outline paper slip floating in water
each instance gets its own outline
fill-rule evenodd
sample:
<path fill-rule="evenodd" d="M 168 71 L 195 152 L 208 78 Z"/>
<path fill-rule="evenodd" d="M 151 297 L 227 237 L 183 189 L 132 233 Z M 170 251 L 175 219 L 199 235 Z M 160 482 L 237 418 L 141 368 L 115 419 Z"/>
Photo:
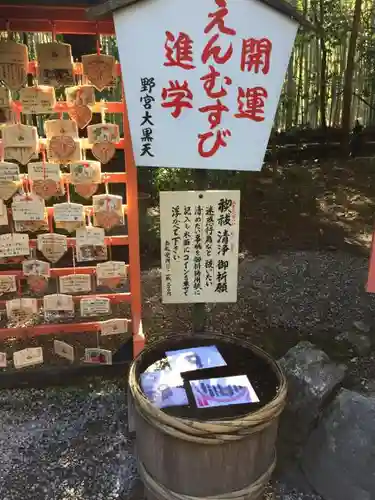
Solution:
<path fill-rule="evenodd" d="M 199 369 L 213 368 L 221 366 L 226 366 L 227 364 L 220 353 L 216 346 L 212 345 L 213 346 L 204 346 L 178 350 L 174 351 L 167 351 L 166 353 L 167 359 L 172 369 L 174 369 L 179 372 L 193 371 Z"/>
<path fill-rule="evenodd" d="M 204 408 L 235 405 L 241 404 L 258 403 L 259 399 L 246 375 L 234 376 L 190 381 L 190 385 L 198 408 Z"/>
<path fill-rule="evenodd" d="M 188 400 L 186 392 L 182 386 L 183 384 L 183 380 L 178 372 L 169 370 L 159 370 L 157 366 L 153 368 L 158 371 L 151 371 L 153 367 L 149 367 L 148 371 L 147 371 L 141 375 L 141 386 L 143 391 L 147 397 L 153 404 L 159 408 L 164 408 L 172 406 L 183 406 L 188 404 Z"/>

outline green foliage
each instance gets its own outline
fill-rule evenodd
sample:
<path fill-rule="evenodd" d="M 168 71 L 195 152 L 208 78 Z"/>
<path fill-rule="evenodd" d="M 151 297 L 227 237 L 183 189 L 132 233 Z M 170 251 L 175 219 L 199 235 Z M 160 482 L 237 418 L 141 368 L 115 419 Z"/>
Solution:
<path fill-rule="evenodd" d="M 154 185 L 157 191 L 170 190 L 191 190 L 196 189 L 195 178 L 195 171 L 191 169 L 185 169 L 177 168 L 173 169 L 163 168 L 155 169 Z M 209 170 L 207 173 L 207 188 L 212 187 L 216 189 L 233 189 L 240 188 L 248 178 L 249 173 L 213 170 Z"/>

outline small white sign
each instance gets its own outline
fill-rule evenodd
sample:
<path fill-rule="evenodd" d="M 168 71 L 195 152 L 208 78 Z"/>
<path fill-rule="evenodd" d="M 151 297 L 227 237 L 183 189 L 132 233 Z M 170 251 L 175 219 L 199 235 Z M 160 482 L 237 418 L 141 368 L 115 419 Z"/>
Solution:
<path fill-rule="evenodd" d="M 0 162 L 0 181 L 1 183 L 6 182 L 12 182 L 19 181 L 19 176 L 20 174 L 19 167 L 17 164 L 9 162 Z"/>
<path fill-rule="evenodd" d="M 168 362 L 172 370 L 176 370 L 178 373 L 216 367 L 226 366 L 226 362 L 215 345 L 209 346 L 196 347 L 173 351 L 167 351 L 166 354 Z"/>
<path fill-rule="evenodd" d="M 29 236 L 25 234 L 13 233 L 0 235 L 0 258 L 21 256 L 25 256 L 29 255 L 30 251 L 29 246 Z"/>
<path fill-rule="evenodd" d="M 76 229 L 76 238 L 77 246 L 85 246 L 89 245 L 99 246 L 104 245 L 105 241 L 105 230 L 102 228 L 91 226 L 87 226 L 87 227 Z"/>
<path fill-rule="evenodd" d="M 62 341 L 56 340 L 54 340 L 54 350 L 55 354 L 70 361 L 74 361 L 74 347 Z"/>
<path fill-rule="evenodd" d="M 43 221 L 45 217 L 45 205 L 44 200 L 33 194 L 25 196 L 21 195 L 15 196 L 13 199 L 12 208 L 12 212 L 13 220 L 17 222 L 20 221 Z"/>
<path fill-rule="evenodd" d="M 33 181 L 50 180 L 56 182 L 60 182 L 60 165 L 58 164 L 42 162 L 33 162 L 28 164 L 28 178 Z"/>
<path fill-rule="evenodd" d="M 149 371 L 141 374 L 141 386 L 143 391 L 147 397 L 153 404 L 159 408 L 164 408 L 172 406 L 183 406 L 188 404 L 188 399 L 185 389 L 182 387 L 183 381 L 180 375 L 177 371 L 165 370 L 159 371 Z"/>
<path fill-rule="evenodd" d="M 81 299 L 80 304 L 80 310 L 81 316 L 85 317 L 110 314 L 111 310 L 111 303 L 109 298 L 97 297 L 91 297 L 87 298 Z"/>
<path fill-rule="evenodd" d="M 240 191 L 174 191 L 160 193 L 161 254 L 162 258 L 162 295 L 164 303 L 200 303 L 237 302 L 238 253 L 240 202 Z"/>
<path fill-rule="evenodd" d="M 3 275 L 1 276 L 0 277 L 0 295 L 7 293 L 15 292 L 17 289 L 17 284 L 16 277 L 13 275 Z"/>
<path fill-rule="evenodd" d="M 91 276 L 87 274 L 72 274 L 74 275 L 61 276 L 59 277 L 60 291 L 63 294 L 83 293 L 87 293 L 91 291 Z"/>
<path fill-rule="evenodd" d="M 5 352 L 0 352 L 0 368 L 6 368 L 7 366 L 7 356 Z"/>
<path fill-rule="evenodd" d="M 38 364 L 43 364 L 43 351 L 41 347 L 37 347 L 35 348 L 27 348 L 20 351 L 14 352 L 13 357 L 14 367 L 17 369 L 32 366 Z"/>
<path fill-rule="evenodd" d="M 75 203 L 65 202 L 67 203 L 62 203 L 53 205 L 54 213 L 54 217 L 56 222 L 75 222 L 84 220 L 84 209 L 83 205 Z"/>
<path fill-rule="evenodd" d="M 105 321 L 100 322 L 99 325 L 101 336 L 109 336 L 114 335 L 123 334 L 128 332 L 128 319 L 115 318 L 117 319 L 112 319 Z"/>
<path fill-rule="evenodd" d="M 234 376 L 190 381 L 190 385 L 198 408 L 203 408 L 225 406 L 244 404 L 255 403 L 259 402 L 259 399 L 246 375 Z"/>
<path fill-rule="evenodd" d="M 85 363 L 111 365 L 112 363 L 112 352 L 108 350 L 97 348 L 86 348 L 85 351 Z"/>

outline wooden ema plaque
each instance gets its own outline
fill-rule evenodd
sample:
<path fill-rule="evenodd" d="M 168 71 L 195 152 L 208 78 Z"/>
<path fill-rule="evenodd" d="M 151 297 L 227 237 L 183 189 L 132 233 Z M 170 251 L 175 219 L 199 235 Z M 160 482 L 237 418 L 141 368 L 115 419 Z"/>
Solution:
<path fill-rule="evenodd" d="M 68 44 L 56 42 L 37 44 L 38 74 L 38 80 L 40 85 L 49 85 L 55 87 L 60 87 L 74 84 L 73 67 L 73 61 L 72 57 L 71 46 Z"/>
<path fill-rule="evenodd" d="M 115 144 L 119 142 L 120 138 L 118 125 L 114 124 L 99 124 L 88 126 L 87 130 L 89 143 L 92 144 L 92 153 L 95 158 L 99 160 L 102 164 L 106 164 L 114 157 L 116 150 Z"/>
<path fill-rule="evenodd" d="M 15 124 L 13 125 L 6 125 L 2 130 L 2 134 L 4 151 L 4 155 L 6 159 L 16 160 L 23 165 L 25 165 L 34 157 L 38 150 L 39 145 L 38 140 L 38 135 L 36 127 L 22 124 Z"/>
<path fill-rule="evenodd" d="M 98 91 L 101 91 L 108 87 L 113 85 L 115 78 L 115 59 L 112 55 L 97 54 L 83 55 L 82 58 L 83 72 Z"/>
<path fill-rule="evenodd" d="M 22 87 L 26 80 L 28 68 L 28 49 L 26 45 L 10 40 L 0 40 L 0 81 L 4 82 L 4 83 L 9 90 L 17 91 Z"/>

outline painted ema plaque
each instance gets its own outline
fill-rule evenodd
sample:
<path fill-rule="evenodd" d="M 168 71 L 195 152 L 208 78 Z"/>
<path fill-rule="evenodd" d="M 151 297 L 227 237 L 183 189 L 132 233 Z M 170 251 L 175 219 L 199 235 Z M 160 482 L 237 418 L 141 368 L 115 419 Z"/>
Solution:
<path fill-rule="evenodd" d="M 260 170 L 273 124 L 284 79 L 299 23 L 258 0 L 151 0 L 133 3 L 113 12 L 121 64 L 124 69 L 123 78 L 128 110 L 136 164 L 140 166 L 241 170 Z"/>
<path fill-rule="evenodd" d="M 240 191 L 173 191 L 175 192 L 160 192 L 161 249 L 162 261 L 162 295 L 164 303 L 196 303 L 237 302 L 238 251 L 240 196 Z"/>

